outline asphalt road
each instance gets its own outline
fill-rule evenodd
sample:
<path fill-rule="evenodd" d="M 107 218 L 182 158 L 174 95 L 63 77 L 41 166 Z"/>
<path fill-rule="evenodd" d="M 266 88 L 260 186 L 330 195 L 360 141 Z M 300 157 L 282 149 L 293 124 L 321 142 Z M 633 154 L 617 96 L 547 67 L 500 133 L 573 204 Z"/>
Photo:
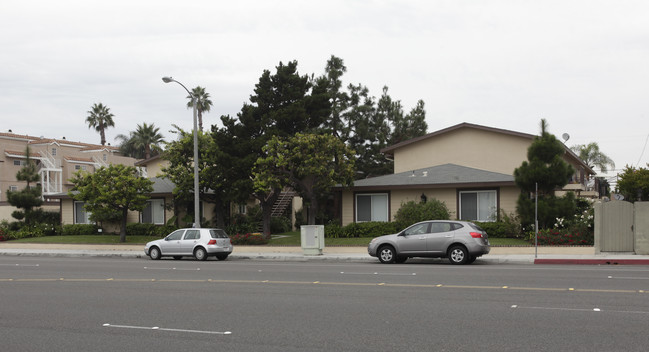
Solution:
<path fill-rule="evenodd" d="M 285 351 L 646 351 L 649 347 L 649 266 L 571 266 L 491 265 L 451 266 L 440 260 L 422 261 L 416 264 L 384 265 L 377 263 L 264 262 L 241 260 L 214 261 L 82 258 L 0 257 L 0 350 L 5 351 L 132 351 L 140 350 Z"/>

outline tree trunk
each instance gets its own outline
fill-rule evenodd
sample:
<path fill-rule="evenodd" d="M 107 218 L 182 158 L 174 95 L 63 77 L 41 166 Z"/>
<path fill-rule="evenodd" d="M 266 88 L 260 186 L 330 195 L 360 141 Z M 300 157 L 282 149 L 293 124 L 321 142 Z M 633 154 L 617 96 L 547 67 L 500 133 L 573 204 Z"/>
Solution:
<path fill-rule="evenodd" d="M 122 217 L 120 221 L 120 242 L 122 243 L 126 242 L 126 231 L 127 217 L 128 209 L 124 209 L 122 213 Z"/>
<path fill-rule="evenodd" d="M 316 225 L 316 216 L 318 208 L 318 203 L 317 198 L 316 196 L 312 194 L 310 199 L 309 202 L 308 221 L 308 225 Z"/>
<path fill-rule="evenodd" d="M 222 200 L 218 199 L 215 201 L 216 223 L 217 227 L 223 229 L 225 228 L 225 210 L 226 208 Z"/>
<path fill-rule="evenodd" d="M 274 189 L 271 194 L 265 197 L 261 197 L 260 201 L 260 205 L 262 210 L 262 218 L 263 222 L 262 229 L 264 237 L 268 239 L 270 238 L 271 232 L 270 226 L 271 222 L 271 218 L 272 210 L 273 206 L 279 197 L 281 190 L 279 189 Z"/>

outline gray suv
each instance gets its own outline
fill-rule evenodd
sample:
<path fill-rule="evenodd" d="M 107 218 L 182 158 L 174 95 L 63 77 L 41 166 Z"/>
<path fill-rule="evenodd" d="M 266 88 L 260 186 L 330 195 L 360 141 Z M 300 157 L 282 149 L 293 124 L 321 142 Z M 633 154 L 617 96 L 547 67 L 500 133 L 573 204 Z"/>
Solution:
<path fill-rule="evenodd" d="M 214 256 L 220 260 L 224 260 L 232 253 L 233 249 L 230 239 L 223 229 L 211 228 L 187 228 L 176 230 L 164 238 L 147 243 L 144 250 L 145 254 L 155 260 L 159 259 L 163 256 L 170 256 L 176 259 L 180 259 L 184 256 L 192 256 L 198 260 L 206 260 L 208 256 Z"/>
<path fill-rule="evenodd" d="M 487 233 L 480 227 L 470 222 L 445 220 L 433 220 L 417 223 L 396 234 L 381 236 L 373 239 L 368 246 L 368 254 L 377 258 L 383 263 L 402 263 L 411 257 L 434 257 L 448 258 L 451 264 L 469 264 L 474 262 L 478 257 L 489 253 L 490 249 Z"/>

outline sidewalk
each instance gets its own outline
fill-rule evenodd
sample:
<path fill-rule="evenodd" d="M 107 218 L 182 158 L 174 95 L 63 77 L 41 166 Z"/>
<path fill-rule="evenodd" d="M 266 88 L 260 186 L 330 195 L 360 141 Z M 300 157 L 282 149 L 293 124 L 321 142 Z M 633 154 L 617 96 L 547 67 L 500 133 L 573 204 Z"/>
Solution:
<path fill-rule="evenodd" d="M 538 253 L 535 257 L 535 247 L 492 247 L 490 254 L 478 258 L 476 263 L 481 264 L 586 264 L 609 265 L 649 265 L 649 255 L 635 255 L 631 253 L 607 253 L 595 254 L 593 247 L 538 247 Z M 378 258 L 368 256 L 366 247 L 325 247 L 322 255 L 312 256 L 304 255 L 301 247 L 293 246 L 280 247 L 258 246 L 235 246 L 228 260 L 262 260 L 285 261 L 321 261 L 344 262 L 378 262 Z M 95 245 L 73 244 L 33 244 L 0 242 L 0 255 L 11 256 L 85 257 L 105 257 L 144 258 L 144 245 Z M 412 258 L 408 262 L 438 261 L 441 259 L 426 259 Z"/>

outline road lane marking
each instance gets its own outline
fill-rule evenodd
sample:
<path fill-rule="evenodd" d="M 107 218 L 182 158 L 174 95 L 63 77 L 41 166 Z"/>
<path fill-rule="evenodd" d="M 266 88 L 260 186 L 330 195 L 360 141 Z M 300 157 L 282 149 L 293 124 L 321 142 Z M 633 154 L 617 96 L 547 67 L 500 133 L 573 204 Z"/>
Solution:
<path fill-rule="evenodd" d="M 608 276 L 608 279 L 617 279 L 634 280 L 649 280 L 649 278 L 647 277 L 622 277 Z"/>
<path fill-rule="evenodd" d="M 39 267 L 39 264 L 0 264 L 0 266 L 4 266 L 21 267 Z"/>
<path fill-rule="evenodd" d="M 404 276 L 415 276 L 418 274 L 414 273 L 389 273 L 371 272 L 373 273 L 365 272 L 340 272 L 340 274 L 347 275 L 385 275 Z"/>
<path fill-rule="evenodd" d="M 230 335 L 233 333 L 229 331 L 220 332 L 214 331 L 191 330 L 187 329 L 161 328 L 161 327 L 130 326 L 128 325 L 116 325 L 105 323 L 107 324 L 103 324 L 103 327 L 119 328 L 130 329 L 153 330 L 160 331 L 183 332 L 190 333 L 213 334 L 220 335 Z"/>
<path fill-rule="evenodd" d="M 166 279 L 144 278 L 123 279 L 117 278 L 0 278 L 0 282 L 139 282 L 144 283 L 148 282 L 163 283 L 220 283 L 225 284 L 229 283 L 252 284 L 275 284 L 298 285 L 315 285 L 364 286 L 416 287 L 425 288 L 477 289 L 500 290 L 548 291 L 553 291 L 603 293 L 647 293 L 649 290 L 617 289 L 600 289 L 545 287 L 532 287 L 498 286 L 462 285 L 455 285 L 436 283 L 426 284 L 375 282 L 333 282 L 311 281 L 288 281 L 254 280 L 214 279 Z"/>
<path fill-rule="evenodd" d="M 169 268 L 158 268 L 148 267 L 144 267 L 145 270 L 169 270 L 188 271 L 199 271 L 202 269 L 198 268 L 175 268 L 177 267 Z"/>
<path fill-rule="evenodd" d="M 590 312 L 601 312 L 612 313 L 635 314 L 649 314 L 649 311 L 633 311 L 611 310 L 604 310 L 598 307 L 592 308 L 576 308 L 554 307 L 550 307 L 524 306 L 512 305 L 511 308 L 514 309 L 540 310 L 548 310 L 567 311 Z"/>

